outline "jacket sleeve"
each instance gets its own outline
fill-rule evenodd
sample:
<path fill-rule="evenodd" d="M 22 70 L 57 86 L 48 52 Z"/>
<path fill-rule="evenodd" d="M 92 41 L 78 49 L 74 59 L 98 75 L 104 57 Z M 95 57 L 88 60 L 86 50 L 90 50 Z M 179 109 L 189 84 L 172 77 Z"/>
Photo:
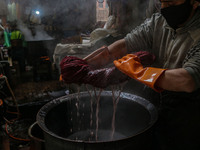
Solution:
<path fill-rule="evenodd" d="M 195 82 L 196 88 L 196 89 L 200 88 L 200 40 L 193 48 L 189 50 L 183 63 L 183 68 L 186 69 L 193 78 Z"/>
<path fill-rule="evenodd" d="M 157 21 L 160 16 L 157 12 L 156 14 L 153 14 L 151 18 L 147 18 L 144 22 L 144 23 L 137 27 L 128 34 L 126 35 L 125 39 L 127 48 L 129 53 L 133 52 L 134 51 L 150 50 L 152 48 L 154 32 L 154 28 L 156 27 L 156 23 Z"/>

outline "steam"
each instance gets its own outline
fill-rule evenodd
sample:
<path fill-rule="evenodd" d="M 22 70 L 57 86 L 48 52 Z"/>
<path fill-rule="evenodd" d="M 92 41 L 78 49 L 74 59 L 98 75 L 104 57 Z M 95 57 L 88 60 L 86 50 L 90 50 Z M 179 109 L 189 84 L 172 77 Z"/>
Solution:
<path fill-rule="evenodd" d="M 54 38 L 50 36 L 49 36 L 45 30 L 44 32 L 44 27 L 46 25 L 53 26 L 57 27 L 57 30 L 62 31 L 73 30 L 79 32 L 83 30 L 88 30 L 86 29 L 94 25 L 96 20 L 95 18 L 96 10 L 95 8 L 96 4 L 96 0 L 67 0 L 69 1 L 64 0 L 50 1 L 46 0 L 40 1 L 42 0 L 29 0 L 27 1 L 22 1 L 21 4 L 22 2 L 26 6 L 25 11 L 26 16 L 29 21 L 24 24 L 23 24 L 21 20 L 19 24 L 18 22 L 18 27 L 22 32 L 24 34 L 26 42 L 27 41 L 31 41 L 50 40 Z M 38 25 L 31 28 L 29 23 L 31 14 L 35 11 L 39 11 L 41 13 L 37 15 L 42 19 L 41 25 L 42 23 L 44 26 Z M 66 33 L 61 33 L 64 34 Z"/>
<path fill-rule="evenodd" d="M 79 29 L 89 27 L 87 26 L 95 22 L 95 13 L 96 9 L 95 8 L 96 4 L 96 0 L 58 0 L 54 1 L 42 0 L 44 1 L 38 0 L 29 0 L 30 2 L 29 6 L 33 9 L 31 10 L 39 10 L 41 13 L 41 17 L 45 17 L 47 19 L 51 19 L 53 24 L 60 27 L 61 28 L 75 28 Z M 56 19 L 56 20 L 53 19 L 57 18 Z"/>
<path fill-rule="evenodd" d="M 28 26 L 22 23 L 18 23 L 18 27 L 19 29 L 23 34 L 25 38 L 25 41 L 42 41 L 49 40 L 53 40 L 54 38 L 48 35 L 44 29 L 43 29 L 44 27 L 40 25 L 34 27 L 34 29 L 33 29 L 35 33 L 34 32 L 34 36 L 30 28 L 26 27 Z"/>
<path fill-rule="evenodd" d="M 49 0 L 27 0 L 20 3 L 26 3 L 25 11 L 27 16 L 28 17 L 34 9 L 40 11 L 40 17 L 46 21 L 41 23 L 43 24 L 55 26 L 61 31 L 70 30 L 74 30 L 82 32 L 83 30 L 87 31 L 87 28 L 93 27 L 96 21 L 96 0 L 61 0 L 53 1 L 49 2 Z M 155 4 L 157 4 L 159 0 L 125 0 L 124 2 L 128 4 L 129 7 L 133 9 L 129 18 L 130 22 L 124 22 L 128 32 L 129 32 L 133 29 L 138 25 L 143 22 L 146 17 L 150 17 L 153 12 L 155 12 Z M 50 37 L 44 29 L 44 26 L 40 25 L 35 25 L 33 31 L 34 29 L 34 35 L 28 23 L 24 24 L 23 25 L 22 21 L 17 25 L 24 35 L 26 41 L 34 41 L 51 40 L 55 37 Z M 66 33 L 62 33 L 63 35 Z"/>
<path fill-rule="evenodd" d="M 96 21 L 96 0 L 59 0 L 55 1 L 43 0 L 28 0 L 21 3 L 26 3 L 27 8 L 25 8 L 27 15 L 31 13 L 31 11 L 36 10 L 40 11 L 40 17 L 49 23 L 46 23 L 57 27 L 62 30 L 76 30 L 81 32 L 82 31 L 94 26 Z M 129 7 L 133 9 L 132 13 L 131 11 L 130 21 L 132 20 L 131 24 L 130 22 L 130 27 L 127 27 L 130 32 L 134 27 L 135 27 L 144 21 L 145 17 L 150 15 L 154 9 L 154 5 L 159 0 L 124 0 L 123 3 L 127 3 Z M 35 29 L 36 35 L 34 36 L 31 35 L 31 32 L 28 27 L 26 27 L 23 25 L 19 25 L 19 29 L 23 32 L 25 36 L 28 41 L 37 40 L 47 39 L 51 38 L 51 37 L 47 35 L 42 26 L 37 26 Z M 47 20 L 51 20 L 50 22 Z M 148 13 L 147 11 L 148 8 Z"/>
<path fill-rule="evenodd" d="M 131 21 L 131 22 L 129 26 L 127 27 L 129 32 L 137 26 L 141 24 L 145 19 L 151 17 L 153 13 L 157 12 L 159 11 L 159 7 L 160 3 L 159 0 L 127 0 L 127 2 L 126 2 L 131 9 L 132 7 L 131 18 L 128 19 Z"/>

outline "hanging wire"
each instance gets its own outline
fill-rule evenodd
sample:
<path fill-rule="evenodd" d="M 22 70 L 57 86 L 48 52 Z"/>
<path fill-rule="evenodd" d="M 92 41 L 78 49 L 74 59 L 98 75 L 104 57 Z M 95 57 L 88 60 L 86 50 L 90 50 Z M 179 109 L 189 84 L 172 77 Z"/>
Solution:
<path fill-rule="evenodd" d="M 17 118 L 21 117 L 20 116 L 20 113 L 17 101 L 13 91 L 12 90 L 9 84 L 8 80 L 6 76 L 2 76 L 1 78 L 4 78 L 6 82 L 6 84 L 10 92 L 15 105 L 17 110 Z"/>
<path fill-rule="evenodd" d="M 18 112 L 11 112 L 7 111 L 7 113 L 16 114 L 17 116 L 17 117 L 11 120 L 6 119 L 8 118 L 3 117 L 3 119 L 4 119 L 6 123 L 5 124 L 5 130 L 7 135 L 13 139 L 21 141 L 30 141 L 30 139 L 24 139 L 13 136 L 10 132 L 9 134 L 8 126 L 15 123 L 15 121 L 17 121 L 19 119 L 20 115 L 20 113 L 17 101 L 13 92 L 9 84 L 7 77 L 2 75 L 1 78 L 5 80 L 7 86 L 12 96 L 12 98 L 16 107 L 17 111 Z"/>
<path fill-rule="evenodd" d="M 30 141 L 30 139 L 25 139 L 13 136 L 13 135 L 9 133 L 8 128 L 8 123 L 6 123 L 5 126 L 5 130 L 8 136 L 16 140 L 23 141 Z"/>

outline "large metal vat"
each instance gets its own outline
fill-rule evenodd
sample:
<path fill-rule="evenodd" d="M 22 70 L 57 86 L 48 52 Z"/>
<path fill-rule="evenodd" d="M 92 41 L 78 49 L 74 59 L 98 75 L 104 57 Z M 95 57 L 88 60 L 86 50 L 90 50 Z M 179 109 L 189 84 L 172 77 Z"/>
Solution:
<path fill-rule="evenodd" d="M 41 108 L 37 115 L 37 120 L 38 124 L 44 132 L 45 146 L 46 150 L 115 150 L 128 150 L 132 149 L 136 150 L 147 149 L 151 149 L 152 145 L 153 145 L 152 140 L 151 128 L 157 119 L 157 112 L 154 106 L 148 101 L 138 96 L 131 94 L 125 93 L 121 93 L 119 102 L 117 106 L 116 112 L 115 125 L 115 132 L 113 138 L 111 133 L 112 129 L 113 110 L 113 106 L 112 91 L 105 91 L 101 93 L 99 105 L 99 113 L 96 113 L 96 102 L 93 98 L 93 106 L 91 110 L 91 97 L 88 92 L 84 92 L 73 94 L 68 95 L 54 100 L 48 103 Z M 97 126 L 96 119 L 96 114 L 98 114 L 98 129 L 97 136 L 95 135 Z"/>

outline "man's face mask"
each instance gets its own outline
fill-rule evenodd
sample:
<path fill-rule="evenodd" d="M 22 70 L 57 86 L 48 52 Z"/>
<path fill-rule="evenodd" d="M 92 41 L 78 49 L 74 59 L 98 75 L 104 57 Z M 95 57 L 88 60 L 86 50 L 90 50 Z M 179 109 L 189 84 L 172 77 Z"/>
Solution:
<path fill-rule="evenodd" d="M 182 24 L 188 19 L 192 9 L 192 5 L 190 4 L 190 0 L 186 0 L 183 4 L 172 6 L 164 8 L 161 9 L 161 13 L 164 17 L 166 20 L 169 26 L 170 26 L 174 29 L 176 29 L 179 27 L 177 26 Z"/>

